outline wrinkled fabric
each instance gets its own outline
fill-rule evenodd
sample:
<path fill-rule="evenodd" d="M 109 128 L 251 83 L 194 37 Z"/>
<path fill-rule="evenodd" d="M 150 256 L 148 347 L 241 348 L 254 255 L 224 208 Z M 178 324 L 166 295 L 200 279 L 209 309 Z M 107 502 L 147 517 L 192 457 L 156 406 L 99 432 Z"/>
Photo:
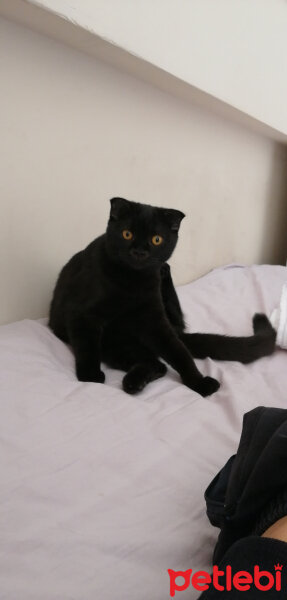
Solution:
<path fill-rule="evenodd" d="M 128 600 L 165 599 L 169 597 L 169 580 L 167 570 L 210 569 L 213 551 L 218 531 L 209 524 L 205 510 L 204 491 L 214 475 L 237 449 L 244 413 L 259 405 L 285 407 L 287 385 L 286 352 L 279 349 L 272 355 L 249 365 L 213 361 L 209 359 L 196 361 L 202 372 L 219 380 L 222 386 L 216 394 L 204 399 L 181 384 L 178 375 L 170 369 L 165 377 L 151 384 L 138 396 L 130 397 L 121 390 L 122 373 L 105 368 L 106 385 L 78 382 L 75 376 L 73 356 L 69 348 L 53 335 L 44 322 L 27 320 L 0 327 L 0 600 L 114 600 L 119 597 Z M 253 312 L 270 313 L 278 305 L 282 286 L 286 279 L 286 268 L 278 266 L 247 267 L 230 267 L 216 270 L 191 284 L 177 288 L 190 331 L 196 331 L 243 335 L 251 333 Z M 189 589 L 181 597 L 196 598 L 199 592 Z"/>

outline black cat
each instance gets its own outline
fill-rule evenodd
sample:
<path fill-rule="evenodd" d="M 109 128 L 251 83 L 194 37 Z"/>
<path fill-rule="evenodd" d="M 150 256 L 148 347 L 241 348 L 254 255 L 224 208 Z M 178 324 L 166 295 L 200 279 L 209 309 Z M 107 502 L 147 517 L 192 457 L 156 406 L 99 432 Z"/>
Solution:
<path fill-rule="evenodd" d="M 185 215 L 178 210 L 160 208 L 133 202 L 114 197 L 111 201 L 111 211 L 106 233 L 93 241 L 86 249 L 74 255 L 61 272 L 56 285 L 50 311 L 49 325 L 58 337 L 72 346 L 75 356 L 77 378 L 82 381 L 104 382 L 105 376 L 101 368 L 102 361 L 114 368 L 126 371 L 122 389 L 131 394 L 141 391 L 147 383 L 166 374 L 166 366 L 159 360 L 160 356 L 179 373 L 184 384 L 205 397 L 219 389 L 219 382 L 210 377 L 204 377 L 197 368 L 193 359 L 209 357 L 221 360 L 235 360 L 246 363 L 273 352 L 276 334 L 265 315 L 257 314 L 253 318 L 254 335 L 247 337 L 228 337 L 212 334 L 186 333 L 183 316 L 167 263 L 176 245 L 181 221 Z"/>

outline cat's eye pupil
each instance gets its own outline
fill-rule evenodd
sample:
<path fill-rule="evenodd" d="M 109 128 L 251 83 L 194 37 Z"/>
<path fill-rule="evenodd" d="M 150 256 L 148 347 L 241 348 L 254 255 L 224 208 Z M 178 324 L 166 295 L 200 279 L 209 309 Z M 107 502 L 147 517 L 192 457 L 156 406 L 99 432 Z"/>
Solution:
<path fill-rule="evenodd" d="M 152 239 L 152 243 L 157 246 L 161 244 L 163 240 L 163 238 L 159 235 L 154 235 Z"/>
<path fill-rule="evenodd" d="M 127 240 L 131 240 L 133 237 L 133 235 L 131 231 L 127 230 L 123 230 L 122 232 L 123 238 Z"/>

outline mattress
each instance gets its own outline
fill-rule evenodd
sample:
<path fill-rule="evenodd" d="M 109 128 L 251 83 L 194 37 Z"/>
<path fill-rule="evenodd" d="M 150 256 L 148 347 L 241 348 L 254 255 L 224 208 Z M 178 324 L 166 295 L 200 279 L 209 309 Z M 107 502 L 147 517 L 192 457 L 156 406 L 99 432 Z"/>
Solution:
<path fill-rule="evenodd" d="M 248 366 L 236 363 L 218 362 L 209 359 L 196 361 L 203 374 L 217 378 L 221 383 L 220 391 L 205 399 L 183 385 L 175 372 L 170 369 L 165 377 L 151 384 L 138 396 L 129 396 L 121 390 L 122 373 L 104 367 L 106 374 L 106 385 L 78 382 L 75 376 L 73 356 L 69 348 L 54 336 L 44 321 L 26 320 L 0 327 L 0 398 L 1 408 L 0 431 L 0 600 L 145 600 L 149 599 L 166 600 L 169 596 L 169 578 L 167 570 L 209 570 L 217 532 L 207 521 L 203 493 L 209 482 L 237 447 L 241 429 L 243 413 L 259 405 L 287 407 L 287 356 L 283 349 Z M 279 266 L 231 266 L 218 269 L 193 283 L 177 288 L 189 330 L 239 335 L 250 335 L 252 314 L 257 311 L 269 314 L 279 302 L 282 285 L 286 280 L 286 268 Z M 180 598 L 197 598 L 199 593 L 190 589 L 179 594 Z"/>

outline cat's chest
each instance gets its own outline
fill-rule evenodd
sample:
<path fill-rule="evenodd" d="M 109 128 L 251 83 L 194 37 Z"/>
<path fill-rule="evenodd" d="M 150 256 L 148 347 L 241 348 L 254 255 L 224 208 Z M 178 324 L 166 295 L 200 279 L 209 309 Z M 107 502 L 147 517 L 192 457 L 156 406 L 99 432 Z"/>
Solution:
<path fill-rule="evenodd" d="M 143 303 L 154 301 L 158 297 L 159 293 L 159 286 L 155 285 L 147 285 L 143 283 L 139 282 L 133 283 L 122 281 L 120 285 L 111 285 L 107 291 L 107 296 L 126 306 L 126 305 L 133 306 Z"/>
<path fill-rule="evenodd" d="M 123 277 L 120 281 L 108 281 L 104 287 L 103 291 L 102 302 L 106 312 L 111 318 L 125 314 L 139 313 L 148 306 L 152 306 L 156 304 L 160 301 L 160 287 L 158 281 L 135 281 L 127 280 Z"/>

